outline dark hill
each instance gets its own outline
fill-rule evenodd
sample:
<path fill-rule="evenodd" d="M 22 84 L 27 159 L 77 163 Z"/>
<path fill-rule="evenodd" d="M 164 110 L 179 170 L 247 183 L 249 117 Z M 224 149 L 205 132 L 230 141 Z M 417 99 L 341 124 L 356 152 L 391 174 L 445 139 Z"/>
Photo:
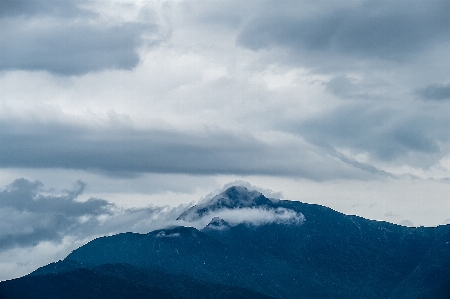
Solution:
<path fill-rule="evenodd" d="M 245 299 L 270 299 L 271 297 L 242 288 L 196 280 L 186 275 L 171 275 L 160 271 L 144 270 L 125 264 L 107 264 L 87 269 L 88 268 L 77 267 L 73 270 L 50 274 L 26 276 L 18 279 L 0 283 L 0 298 L 8 298 L 21 299 L 25 298 L 46 299 L 56 299 L 63 298 L 68 299 L 93 298 L 123 299 L 121 298 L 146 299 L 150 298 L 157 299 L 224 299 L 228 298 Z"/>

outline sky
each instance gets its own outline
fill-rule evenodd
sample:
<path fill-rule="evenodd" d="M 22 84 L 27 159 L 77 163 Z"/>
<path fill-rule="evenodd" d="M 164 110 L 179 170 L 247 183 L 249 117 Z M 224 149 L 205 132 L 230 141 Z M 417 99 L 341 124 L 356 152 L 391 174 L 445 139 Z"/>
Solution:
<path fill-rule="evenodd" d="M 74 249 L 95 237 L 128 231 L 144 233 L 172 222 L 186 208 L 233 185 L 243 185 L 272 197 L 325 205 L 343 213 L 410 226 L 434 226 L 450 222 L 450 0 L 247 1 L 39 0 L 1 0 L 0 9 L 0 281 L 24 275 L 43 265 L 63 258 Z"/>

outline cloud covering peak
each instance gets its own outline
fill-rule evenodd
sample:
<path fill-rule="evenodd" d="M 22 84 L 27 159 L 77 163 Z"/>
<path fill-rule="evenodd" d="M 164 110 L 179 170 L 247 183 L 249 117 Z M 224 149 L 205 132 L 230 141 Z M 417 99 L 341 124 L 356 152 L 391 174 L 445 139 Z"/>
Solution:
<path fill-rule="evenodd" d="M 269 199 L 259 192 L 254 190 L 249 190 L 245 187 L 241 186 L 232 186 L 221 193 L 203 203 L 200 203 L 188 209 L 179 216 L 177 220 L 186 222 L 190 225 L 204 227 L 208 223 L 207 227 L 211 226 L 210 220 L 218 219 L 222 219 L 227 223 L 234 225 L 245 223 L 254 225 L 258 225 L 270 223 L 300 224 L 304 221 L 304 217 L 301 213 L 282 207 L 277 207 L 276 203 Z"/>

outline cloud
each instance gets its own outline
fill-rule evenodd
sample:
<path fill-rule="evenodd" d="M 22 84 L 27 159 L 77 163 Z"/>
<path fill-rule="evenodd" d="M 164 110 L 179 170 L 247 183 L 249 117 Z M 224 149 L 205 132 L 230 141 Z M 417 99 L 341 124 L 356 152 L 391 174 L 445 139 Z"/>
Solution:
<path fill-rule="evenodd" d="M 79 181 L 75 185 L 72 190 L 60 190 L 46 189 L 40 181 L 30 181 L 22 178 L 16 180 L 0 191 L 0 252 L 16 248 L 34 247 L 45 242 L 60 244 L 64 239 L 71 238 L 76 244 L 80 240 L 89 240 L 100 236 L 129 231 L 141 233 L 176 225 L 183 225 L 196 227 L 200 229 L 206 226 L 213 216 L 218 216 L 233 225 L 244 223 L 255 225 L 270 223 L 301 224 L 304 220 L 304 216 L 300 213 L 285 208 L 267 209 L 246 208 L 235 210 L 225 210 L 215 211 L 194 222 L 178 221 L 177 217 L 189 207 L 185 205 L 180 205 L 176 207 L 162 206 L 153 206 L 141 208 L 121 208 L 102 199 L 93 198 L 83 201 L 78 200 L 85 190 L 85 184 Z"/>
<path fill-rule="evenodd" d="M 25 69 L 45 69 L 54 73 L 80 74 L 109 68 L 130 69 L 142 59 L 139 67 L 130 72 L 104 72 L 62 79 L 35 72 L 3 72 L 5 105 L 22 110 L 52 106 L 68 113 L 60 118 L 76 115 L 86 122 L 112 110 L 128 115 L 129 121 L 142 128 L 160 128 L 168 124 L 164 129 L 136 129 L 120 125 L 113 128 L 93 128 L 49 122 L 49 114 L 37 117 L 48 123 L 25 123 L 12 119 L 2 121 L 0 166 L 6 167 L 79 169 L 106 173 L 120 177 L 149 173 L 268 175 L 292 176 L 318 180 L 358 178 L 365 179 L 389 176 L 389 170 L 378 162 L 426 168 L 436 164 L 448 149 L 447 117 L 441 108 L 433 110 L 431 102 L 411 100 L 411 91 L 417 90 L 418 70 L 432 74 L 425 79 L 434 82 L 448 82 L 436 75 L 436 67 L 447 75 L 444 59 L 439 55 L 429 55 L 432 47 L 445 45 L 447 31 L 434 23 L 419 25 L 430 19 L 440 24 L 443 17 L 439 8 L 444 2 L 434 1 L 423 6 L 364 1 L 330 3 L 326 1 L 291 3 L 277 6 L 270 2 L 256 4 L 221 3 L 220 8 L 203 2 L 197 5 L 170 3 L 162 8 L 144 3 L 148 10 L 168 22 L 151 15 L 146 22 L 137 16 L 143 11 L 135 4 L 133 14 L 124 14 L 123 19 L 105 13 L 104 1 L 68 2 L 75 14 L 63 15 L 57 5 L 52 10 L 41 0 L 31 12 L 10 14 L 0 20 L 12 27 L 4 32 L 16 38 L 46 40 L 43 47 L 21 47 L 8 53 L 55 51 L 50 61 L 28 54 L 20 60 Z M 168 38 L 160 47 L 140 47 L 141 35 L 156 34 L 156 43 Z M 261 47 L 249 47 L 257 52 L 249 51 L 246 44 L 260 37 Z M 383 51 L 404 57 L 408 64 L 383 55 Z M 372 51 L 370 37 L 385 48 Z M 415 37 L 403 34 L 403 28 L 411 25 Z M 431 31 L 435 25 L 436 33 L 418 34 L 417 30 Z M 70 20 L 67 25 L 53 26 L 62 20 Z M 88 46 L 77 39 L 89 38 Z M 78 62 L 71 54 L 84 56 Z M 17 63 L 12 59 L 5 59 L 5 63 Z M 173 33 L 163 38 L 162 31 Z M 4 47 L 13 47 L 12 43 L 4 43 Z M 428 62 L 436 59 L 438 66 Z M 232 27 L 233 19 L 240 24 Z M 215 15 L 221 16 L 215 24 Z"/>
<path fill-rule="evenodd" d="M 360 100 L 358 101 L 367 100 L 379 100 L 387 97 L 385 88 L 390 84 L 382 81 L 378 78 L 369 76 L 366 78 L 353 78 L 350 76 L 337 73 L 339 74 L 333 76 L 329 81 L 323 83 L 326 91 L 334 95 L 340 99 L 345 100 Z"/>
<path fill-rule="evenodd" d="M 434 164 L 446 154 L 445 144 L 449 141 L 449 135 L 444 129 L 448 117 L 444 112 L 424 109 L 419 112 L 413 109 L 402 111 L 394 106 L 366 103 L 349 103 L 338 108 L 299 123 L 293 130 L 315 144 L 321 145 L 334 151 L 338 148 L 368 154 L 372 159 L 397 163 L 403 163 L 419 167 L 427 168 Z M 356 167 L 362 167 L 369 171 L 377 172 L 377 169 L 363 163 L 358 166 L 358 162 L 354 161 Z"/>
<path fill-rule="evenodd" d="M 412 227 L 414 227 L 414 223 L 412 221 L 408 220 L 404 220 L 399 223 L 399 224 L 403 226 Z"/>
<path fill-rule="evenodd" d="M 442 101 L 446 100 L 450 100 L 450 83 L 446 85 L 440 84 L 438 84 L 430 85 L 425 88 L 417 90 L 417 92 L 423 99 L 428 100 Z"/>
<path fill-rule="evenodd" d="M 43 242 L 49 242 L 60 243 L 65 237 L 71 237 L 77 240 L 83 240 L 125 231 L 130 231 L 144 233 L 157 228 L 165 227 L 181 213 L 185 206 L 179 206 L 174 208 L 164 207 L 153 207 L 125 209 L 116 206 L 103 199 L 91 198 L 85 201 L 79 201 L 78 197 L 84 192 L 85 184 L 78 181 L 72 190 L 60 191 L 45 189 L 42 183 L 38 181 L 32 182 L 22 178 L 15 181 L 0 191 L 0 252 L 11 248 L 35 246 Z"/>
<path fill-rule="evenodd" d="M 205 203 L 207 202 L 217 195 L 222 193 L 231 187 L 236 186 L 241 186 L 245 187 L 249 190 L 253 190 L 257 191 L 261 193 L 266 197 L 272 199 L 283 199 L 284 197 L 283 193 L 279 191 L 277 192 L 273 191 L 273 190 L 253 185 L 249 182 L 242 180 L 235 180 L 225 184 L 221 189 L 218 189 L 213 192 L 210 193 L 201 200 L 200 201 L 201 203 Z"/>
<path fill-rule="evenodd" d="M 314 152 L 314 148 L 305 143 L 290 144 L 267 142 L 248 134 L 239 134 L 222 130 L 211 130 L 193 133 L 153 129 L 136 129 L 130 126 L 119 124 L 112 126 L 89 126 L 58 123 L 24 122 L 16 119 L 0 121 L 2 128 L 0 132 L 0 167 L 55 168 L 78 169 L 102 172 L 112 175 L 126 176 L 142 173 L 226 174 L 254 174 L 296 176 L 304 177 L 315 180 L 348 177 L 363 179 L 373 174 L 353 167 L 319 151 Z"/>
<path fill-rule="evenodd" d="M 214 217 L 217 217 L 224 220 L 232 226 L 235 226 L 239 224 L 247 224 L 256 226 L 273 223 L 281 224 L 298 225 L 302 224 L 305 220 L 304 214 L 285 208 L 268 209 L 260 208 L 241 208 L 237 209 L 222 209 L 213 211 L 204 215 L 199 219 L 192 221 L 177 220 L 178 225 L 191 226 L 200 229 L 205 228 Z"/>
<path fill-rule="evenodd" d="M 294 4 L 289 2 L 277 9 L 268 5 L 252 20 L 244 26 L 237 40 L 239 45 L 255 50 L 263 48 L 280 47 L 290 49 L 297 53 L 314 52 L 323 55 L 334 54 L 362 58 L 402 61 L 405 57 L 421 51 L 439 40 L 450 40 L 448 17 L 448 1 L 416 2 L 412 3 L 400 1 L 394 2 L 376 1 L 341 2 L 330 5 L 326 0 L 313 6 L 306 2 Z"/>
<path fill-rule="evenodd" d="M 15 246 L 26 246 L 35 245 L 42 241 L 60 241 L 68 231 L 81 222 L 81 218 L 85 217 L 89 218 L 103 215 L 107 215 L 111 213 L 111 205 L 104 200 L 92 198 L 85 202 L 79 202 L 75 199 L 84 191 L 84 183 L 78 182 L 72 191 L 68 191 L 61 195 L 46 195 L 40 182 L 33 182 L 23 179 L 18 179 L 0 192 L 0 211 L 1 215 L 0 220 L 2 229 L 0 233 L 0 251 Z"/>
<path fill-rule="evenodd" d="M 85 191 L 86 185 L 78 181 L 71 190 L 56 190 L 47 188 L 39 181 L 31 181 L 21 178 L 0 190 L 0 267 L 4 270 L 0 275 L 0 280 L 9 279 L 27 274 L 39 267 L 56 260 L 64 258 L 70 251 L 97 237 L 124 232 L 148 233 L 153 230 L 182 225 L 203 229 L 210 221 L 212 216 L 208 215 L 196 222 L 177 221 L 176 218 L 190 206 L 180 205 L 176 207 L 162 206 L 152 206 L 141 208 L 121 208 L 102 199 L 91 198 L 84 201 L 79 200 Z M 215 215 L 227 220 L 232 226 L 243 222 L 252 225 L 259 225 L 269 223 L 300 224 L 304 221 L 303 215 L 288 209 L 281 208 L 272 210 L 250 209 L 216 211 Z M 176 237 L 176 235 L 164 235 L 164 237 Z"/>
<path fill-rule="evenodd" d="M 84 240 L 80 240 L 73 237 L 64 237 L 61 242 L 57 244 L 53 242 L 44 241 L 32 247 L 16 247 L 5 250 L 0 250 L 0 267 L 3 271 L 0 271 L 0 281 L 11 279 L 24 276 L 41 267 L 53 262 L 64 259 L 70 252 L 78 247 L 83 245 L 91 239 Z"/>
<path fill-rule="evenodd" d="M 0 46 L 0 70 L 14 70 L 47 71 L 54 74 L 66 76 L 79 75 L 107 69 L 122 69 L 129 70 L 135 67 L 140 60 L 138 49 L 144 42 L 143 35 L 154 35 L 158 33 L 157 24 L 151 21 L 143 22 L 132 21 L 111 23 L 103 21 L 99 13 L 89 10 L 85 1 L 2 1 L 3 12 L 0 16 L 0 25 L 2 29 L 2 42 Z M 157 43 L 160 38 L 158 37 L 150 42 Z"/>
<path fill-rule="evenodd" d="M 88 15 L 93 13 L 81 7 L 89 2 L 85 0 L 48 1 L 44 0 L 3 0 L 0 4 L 0 17 L 24 16 L 29 17 L 37 15 L 60 15 L 71 16 L 88 14 Z"/>
<path fill-rule="evenodd" d="M 389 211 L 384 214 L 386 217 L 395 217 L 399 215 L 393 213 L 392 211 Z"/>
<path fill-rule="evenodd" d="M 247 208 L 243 208 L 241 209 L 226 209 L 214 212 L 209 215 L 205 216 L 211 220 L 212 216 L 218 217 L 233 225 L 236 225 L 242 223 L 247 223 L 253 225 L 259 225 L 271 223 L 286 224 L 294 224 L 298 225 L 304 222 L 305 218 L 302 214 L 286 208 L 269 209 Z"/>
<path fill-rule="evenodd" d="M 74 200 L 85 190 L 85 184 L 79 181 L 75 185 L 74 190 L 68 191 L 64 194 L 59 196 L 47 196 L 40 193 L 43 186 L 39 181 L 33 182 L 23 179 L 17 179 L 2 192 L 0 196 L 0 207 L 9 207 L 21 212 L 42 213 L 50 210 L 55 213 L 69 217 L 78 217 L 88 215 L 96 216 L 100 215 L 107 214 L 109 209 L 109 204 L 104 200 L 92 198 L 85 202 L 78 202 Z"/>

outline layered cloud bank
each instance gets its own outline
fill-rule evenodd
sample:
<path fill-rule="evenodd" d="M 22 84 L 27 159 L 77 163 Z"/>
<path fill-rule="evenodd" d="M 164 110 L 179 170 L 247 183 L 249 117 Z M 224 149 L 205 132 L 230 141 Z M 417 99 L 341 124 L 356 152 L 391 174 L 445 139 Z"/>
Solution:
<path fill-rule="evenodd" d="M 449 141 L 448 118 L 449 83 L 447 46 L 450 42 L 447 0 L 421 3 L 357 1 L 334 3 L 323 2 L 249 3 L 234 2 L 220 3 L 122 2 L 107 4 L 101 1 L 71 1 L 65 3 L 40 1 L 5 1 L 0 18 L 3 39 L 0 63 L 2 89 L 0 167 L 85 169 L 125 175 L 140 173 L 237 174 L 290 176 L 318 180 L 393 177 L 407 173 L 424 178 L 448 178 Z"/>
<path fill-rule="evenodd" d="M 0 134 L 0 167 L 62 168 L 101 171 L 105 174 L 123 176 L 152 173 L 219 174 L 239 174 L 288 175 L 305 177 L 315 180 L 329 179 L 343 177 L 353 178 L 372 177 L 372 173 L 351 166 L 330 155 L 325 151 L 299 140 L 277 143 L 273 143 L 249 134 L 244 134 L 215 130 L 197 133 L 181 132 L 168 130 L 138 129 L 120 123 L 112 127 L 98 126 L 94 128 L 83 125 L 33 122 L 20 124 L 12 120 L 0 122 L 2 126 Z"/>

